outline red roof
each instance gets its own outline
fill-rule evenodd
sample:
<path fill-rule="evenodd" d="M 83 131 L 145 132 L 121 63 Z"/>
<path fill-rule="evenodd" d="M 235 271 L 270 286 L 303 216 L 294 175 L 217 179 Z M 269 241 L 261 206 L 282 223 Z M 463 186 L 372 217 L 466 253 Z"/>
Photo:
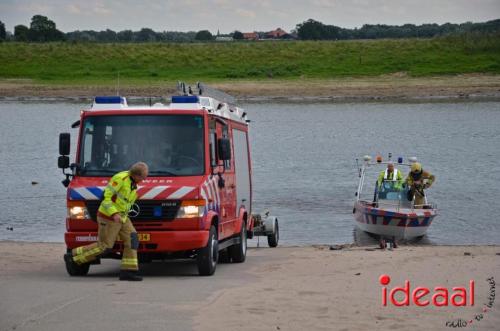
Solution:
<path fill-rule="evenodd" d="M 272 38 L 279 38 L 287 34 L 289 34 L 288 33 L 280 28 L 276 28 L 278 29 L 271 31 L 266 34 L 267 37 Z"/>
<path fill-rule="evenodd" d="M 250 32 L 248 33 L 243 33 L 243 35 L 244 39 L 255 40 L 259 39 L 259 37 L 257 33 L 255 32 Z"/>

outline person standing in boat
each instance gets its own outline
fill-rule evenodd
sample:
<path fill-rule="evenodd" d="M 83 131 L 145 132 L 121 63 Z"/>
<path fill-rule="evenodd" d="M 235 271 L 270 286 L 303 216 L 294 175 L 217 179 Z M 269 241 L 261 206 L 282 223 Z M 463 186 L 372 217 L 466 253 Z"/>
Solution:
<path fill-rule="evenodd" d="M 393 161 L 388 161 L 387 163 L 387 167 L 385 170 L 381 171 L 378 177 L 377 184 L 379 190 L 380 190 L 383 182 L 386 181 L 395 181 L 393 187 L 398 190 L 401 190 L 402 186 L 404 182 L 402 172 L 395 168 Z"/>
<path fill-rule="evenodd" d="M 409 188 L 408 195 L 408 200 L 414 200 L 415 208 L 420 208 L 424 207 L 425 203 L 425 194 L 424 189 L 429 189 L 435 180 L 435 176 L 429 172 L 423 170 L 422 165 L 418 162 L 416 162 L 411 165 L 411 170 L 407 177 L 405 181 Z"/>

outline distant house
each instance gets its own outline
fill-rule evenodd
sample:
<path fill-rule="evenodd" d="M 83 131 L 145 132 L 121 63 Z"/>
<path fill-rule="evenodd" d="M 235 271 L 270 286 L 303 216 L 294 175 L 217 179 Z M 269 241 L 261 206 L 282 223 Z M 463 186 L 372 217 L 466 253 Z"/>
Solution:
<path fill-rule="evenodd" d="M 246 40 L 258 40 L 259 38 L 259 36 L 257 32 L 251 32 L 247 33 L 243 33 L 243 38 Z"/>
<path fill-rule="evenodd" d="M 233 41 L 233 37 L 229 36 L 217 36 L 215 40 L 218 41 L 224 42 L 228 42 Z"/>
<path fill-rule="evenodd" d="M 266 33 L 266 38 L 273 39 L 279 39 L 286 35 L 288 35 L 288 33 L 282 29 L 280 28 L 275 29 L 277 30 L 270 31 Z"/>

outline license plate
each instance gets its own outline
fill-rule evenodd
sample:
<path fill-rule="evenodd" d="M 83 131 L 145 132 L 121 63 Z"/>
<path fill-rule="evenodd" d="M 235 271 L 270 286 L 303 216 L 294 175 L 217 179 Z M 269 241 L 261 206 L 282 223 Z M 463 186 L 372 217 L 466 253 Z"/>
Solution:
<path fill-rule="evenodd" d="M 139 241 L 150 241 L 150 234 L 148 233 L 139 233 L 138 236 Z"/>

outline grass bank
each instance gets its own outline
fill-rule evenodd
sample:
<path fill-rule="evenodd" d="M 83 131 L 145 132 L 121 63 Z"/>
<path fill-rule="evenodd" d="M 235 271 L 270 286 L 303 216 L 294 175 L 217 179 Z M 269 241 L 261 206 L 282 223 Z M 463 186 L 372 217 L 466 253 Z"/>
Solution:
<path fill-rule="evenodd" d="M 36 83 L 49 84 L 80 84 L 115 85 L 118 74 L 123 83 L 143 85 L 175 80 L 218 82 L 233 80 L 244 80 L 257 81 L 261 80 L 334 79 L 350 77 L 372 77 L 397 73 L 412 77 L 419 77 L 473 73 L 500 74 L 500 36 L 476 36 L 465 35 L 431 39 L 378 40 L 362 41 L 330 41 L 258 42 L 174 44 L 170 43 L 140 44 L 49 43 L 41 44 L 17 43 L 0 43 L 0 79 L 29 79 Z"/>

